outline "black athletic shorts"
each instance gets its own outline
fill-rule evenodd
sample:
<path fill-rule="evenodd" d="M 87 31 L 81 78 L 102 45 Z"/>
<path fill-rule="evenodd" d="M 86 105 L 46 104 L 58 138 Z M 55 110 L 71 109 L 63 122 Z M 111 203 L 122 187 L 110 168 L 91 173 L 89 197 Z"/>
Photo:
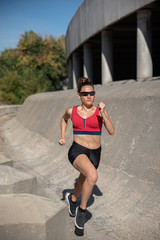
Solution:
<path fill-rule="evenodd" d="M 81 154 L 85 154 L 89 159 L 96 169 L 98 168 L 100 160 L 101 152 L 101 147 L 100 147 L 96 149 L 89 149 L 75 142 L 74 141 L 68 152 L 68 158 L 71 164 L 73 165 L 73 163 L 77 156 L 79 156 Z"/>

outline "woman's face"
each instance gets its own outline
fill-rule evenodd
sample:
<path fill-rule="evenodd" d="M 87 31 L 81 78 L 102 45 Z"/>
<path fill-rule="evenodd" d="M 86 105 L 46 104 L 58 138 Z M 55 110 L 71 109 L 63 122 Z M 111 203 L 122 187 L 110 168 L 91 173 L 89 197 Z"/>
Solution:
<path fill-rule="evenodd" d="M 85 85 L 87 86 L 83 86 L 81 89 L 80 93 L 79 94 L 78 94 L 80 99 L 81 99 L 82 104 L 86 105 L 87 106 L 93 105 L 92 104 L 94 101 L 95 96 L 91 96 L 90 94 L 87 94 L 87 96 L 83 96 L 81 93 L 85 92 L 89 92 L 88 93 L 95 91 L 94 90 L 92 86 Z"/>

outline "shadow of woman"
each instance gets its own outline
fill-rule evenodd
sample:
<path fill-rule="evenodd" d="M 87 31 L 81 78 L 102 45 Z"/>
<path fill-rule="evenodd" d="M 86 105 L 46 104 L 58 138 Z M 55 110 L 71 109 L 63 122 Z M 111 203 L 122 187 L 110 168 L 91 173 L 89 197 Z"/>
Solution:
<path fill-rule="evenodd" d="M 94 202 L 95 198 L 94 199 L 94 195 L 97 196 L 102 196 L 103 194 L 100 190 L 96 184 L 93 188 L 92 192 L 89 199 L 87 203 L 87 207 L 91 206 Z M 62 193 L 62 197 L 61 200 L 64 201 L 65 199 L 66 192 L 67 193 L 73 193 L 74 189 L 64 189 Z M 86 217 L 85 222 L 86 222 L 90 219 L 92 218 L 92 214 L 87 210 L 86 211 Z M 80 205 L 81 199 L 81 195 L 77 200 L 77 205 Z M 75 184 L 76 182 L 78 179 L 79 178 L 75 179 Z"/>

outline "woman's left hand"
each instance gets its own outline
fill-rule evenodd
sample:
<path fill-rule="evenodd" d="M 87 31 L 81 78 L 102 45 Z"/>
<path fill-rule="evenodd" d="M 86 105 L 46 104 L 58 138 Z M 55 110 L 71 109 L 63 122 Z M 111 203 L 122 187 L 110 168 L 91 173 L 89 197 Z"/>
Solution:
<path fill-rule="evenodd" d="M 109 118 L 107 111 L 105 107 L 105 104 L 102 102 L 101 102 L 98 104 L 100 115 L 102 118 L 102 122 L 103 122 L 105 127 L 109 133 L 109 134 L 113 135 L 114 133 L 114 128 Z"/>
<path fill-rule="evenodd" d="M 104 113 L 105 105 L 103 102 L 99 102 L 101 103 L 98 103 L 98 107 L 99 107 L 100 114 Z"/>
<path fill-rule="evenodd" d="M 64 144 L 65 146 L 65 140 L 66 139 L 62 138 L 59 140 L 59 144 L 63 146 Z"/>

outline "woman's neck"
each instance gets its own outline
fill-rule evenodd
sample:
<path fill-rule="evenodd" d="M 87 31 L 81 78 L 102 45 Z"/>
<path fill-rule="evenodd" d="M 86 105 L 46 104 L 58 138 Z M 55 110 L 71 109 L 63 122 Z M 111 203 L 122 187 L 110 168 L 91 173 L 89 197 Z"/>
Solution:
<path fill-rule="evenodd" d="M 86 111 L 90 110 L 95 106 L 91 105 L 87 106 L 83 104 L 81 105 L 82 109 L 82 110 Z"/>

